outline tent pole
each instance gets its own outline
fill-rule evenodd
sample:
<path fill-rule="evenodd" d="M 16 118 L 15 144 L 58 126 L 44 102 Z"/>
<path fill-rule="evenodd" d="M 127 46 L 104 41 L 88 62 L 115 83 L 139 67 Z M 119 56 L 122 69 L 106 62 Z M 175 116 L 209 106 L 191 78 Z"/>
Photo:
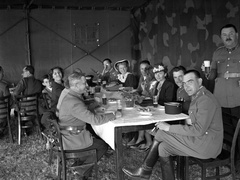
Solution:
<path fill-rule="evenodd" d="M 32 65 L 31 56 L 31 52 L 30 39 L 30 35 L 29 31 L 30 27 L 29 21 L 30 23 L 29 18 L 30 20 L 29 15 L 29 9 L 26 9 L 26 18 L 25 16 L 26 20 L 26 39 L 27 43 L 26 41 L 27 47 L 27 54 L 28 64 L 31 65 Z"/>

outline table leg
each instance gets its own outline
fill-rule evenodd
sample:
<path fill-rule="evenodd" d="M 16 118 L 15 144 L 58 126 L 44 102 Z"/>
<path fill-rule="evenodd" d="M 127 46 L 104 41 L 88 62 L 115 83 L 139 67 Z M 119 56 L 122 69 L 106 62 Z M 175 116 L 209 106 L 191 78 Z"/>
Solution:
<path fill-rule="evenodd" d="M 122 127 L 115 127 L 115 151 L 116 155 L 115 159 L 116 169 L 117 176 L 117 180 L 121 180 L 125 179 L 123 177 L 122 166 L 123 168 L 123 153 L 122 136 Z"/>

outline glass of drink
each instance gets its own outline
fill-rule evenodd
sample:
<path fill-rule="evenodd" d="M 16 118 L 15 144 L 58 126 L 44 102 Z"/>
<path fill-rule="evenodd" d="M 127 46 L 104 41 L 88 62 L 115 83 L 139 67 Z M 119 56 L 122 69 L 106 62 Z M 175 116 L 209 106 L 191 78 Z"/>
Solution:
<path fill-rule="evenodd" d="M 210 60 L 204 60 L 205 74 L 207 77 L 210 73 Z"/>
<path fill-rule="evenodd" d="M 122 104 L 121 100 L 118 100 L 117 103 L 117 111 L 122 112 Z"/>
<path fill-rule="evenodd" d="M 158 107 L 158 97 L 157 96 L 153 96 L 153 105 L 154 107 Z"/>
<path fill-rule="evenodd" d="M 126 98 L 125 100 L 126 104 L 126 107 L 134 107 L 134 101 L 133 97 L 128 97 L 130 98 Z"/>

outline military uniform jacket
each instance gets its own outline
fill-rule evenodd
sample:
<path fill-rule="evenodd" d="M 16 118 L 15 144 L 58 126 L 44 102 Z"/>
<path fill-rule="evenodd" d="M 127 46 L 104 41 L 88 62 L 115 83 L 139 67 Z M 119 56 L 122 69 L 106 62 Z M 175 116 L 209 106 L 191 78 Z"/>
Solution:
<path fill-rule="evenodd" d="M 60 126 L 75 126 L 82 127 L 84 128 L 80 132 L 62 131 L 63 135 L 63 143 L 64 149 L 72 150 L 77 149 L 83 149 L 88 147 L 92 145 L 93 141 L 92 136 L 89 131 L 85 129 L 86 123 L 87 123 L 95 125 L 102 124 L 114 119 L 115 119 L 115 115 L 111 113 L 109 114 L 99 115 L 92 112 L 91 112 L 85 104 L 82 98 L 82 95 L 70 90 L 63 99 L 61 104 L 59 108 L 59 122 Z"/>
<path fill-rule="evenodd" d="M 34 76 L 30 76 L 30 77 L 23 78 L 17 85 L 13 93 L 15 96 L 18 95 L 22 94 L 23 95 L 28 95 L 32 94 L 39 93 L 42 91 L 42 84 L 40 80 L 36 79 L 35 78 Z"/>
<path fill-rule="evenodd" d="M 219 48 L 214 52 L 213 57 L 213 61 L 211 65 L 211 69 L 216 69 L 217 71 L 217 78 L 215 79 L 215 83 L 214 94 L 220 103 L 221 106 L 227 108 L 232 108 L 238 106 L 240 106 L 240 89 L 239 82 L 240 78 L 236 77 L 237 78 L 227 78 L 229 79 L 224 78 L 224 73 L 228 72 L 231 73 L 240 73 L 240 48 L 238 44 L 235 49 L 229 50 L 223 46 Z"/>
<path fill-rule="evenodd" d="M 10 95 L 9 89 L 7 84 L 5 82 L 1 81 L 0 82 L 0 97 L 6 96 Z"/>
<path fill-rule="evenodd" d="M 220 106 L 216 99 L 207 89 L 203 87 L 192 97 L 192 101 L 190 105 L 189 112 L 189 116 L 192 122 L 192 125 L 171 125 L 169 130 L 170 131 L 166 132 L 167 136 L 165 141 L 175 148 L 182 152 L 186 155 L 204 159 L 212 158 L 216 158 L 220 153 L 222 149 L 223 137 L 223 128 L 221 107 Z M 157 132 L 155 139 L 162 139 L 162 137 L 158 136 L 162 134 Z"/>

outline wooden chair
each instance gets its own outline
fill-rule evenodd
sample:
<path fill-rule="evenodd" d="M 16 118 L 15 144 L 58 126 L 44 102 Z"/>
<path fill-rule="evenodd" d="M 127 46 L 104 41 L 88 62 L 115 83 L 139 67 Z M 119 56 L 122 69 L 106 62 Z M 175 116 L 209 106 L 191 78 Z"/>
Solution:
<path fill-rule="evenodd" d="M 7 96 L 1 97 L 0 100 L 0 123 L 4 123 L 7 122 L 9 137 L 11 143 L 13 143 L 13 139 L 10 123 L 10 101 L 11 95 L 9 95 Z"/>
<path fill-rule="evenodd" d="M 59 180 L 61 179 L 66 180 L 70 178 L 68 177 L 67 179 L 67 174 L 69 174 L 69 176 L 73 176 L 77 174 L 82 177 L 83 180 L 87 174 L 91 172 L 91 169 L 95 167 L 95 179 L 97 179 L 97 170 L 98 172 L 97 163 L 97 156 L 96 149 L 88 150 L 81 150 L 83 149 L 77 150 L 63 150 L 62 134 L 60 130 L 61 126 L 60 127 L 56 119 L 52 119 L 48 121 L 50 121 L 52 126 L 51 127 L 50 133 L 49 137 L 48 137 L 51 144 L 50 149 L 50 162 L 52 159 L 52 154 L 54 151 L 57 155 L 57 170 L 58 178 Z M 87 157 L 91 159 L 88 159 L 88 163 L 79 164 L 75 166 L 73 166 L 75 160 L 80 160 L 85 158 Z"/>
<path fill-rule="evenodd" d="M 185 160 L 185 180 L 189 180 L 189 164 L 198 164 L 201 168 L 202 170 L 201 175 L 201 179 L 204 180 L 215 179 L 219 180 L 220 178 L 232 175 L 232 179 L 236 180 L 235 159 L 235 152 L 237 139 L 239 135 L 240 122 L 238 118 L 234 117 L 229 114 L 223 113 L 224 136 L 223 143 L 223 148 L 221 154 L 215 159 L 209 159 L 205 160 L 191 157 L 186 157 Z M 212 168 L 216 169 L 216 171 L 215 175 L 207 176 L 207 170 L 208 168 Z M 227 167 L 228 171 L 221 174 L 220 173 L 220 167 L 223 167 L 221 166 Z"/>
<path fill-rule="evenodd" d="M 21 138 L 22 132 L 26 134 L 26 129 L 36 127 L 39 135 L 41 138 L 41 133 L 40 118 L 38 110 L 38 100 L 39 94 L 30 94 L 32 95 L 18 96 L 16 98 L 17 111 L 18 119 L 18 143 L 20 146 L 21 142 Z"/>

